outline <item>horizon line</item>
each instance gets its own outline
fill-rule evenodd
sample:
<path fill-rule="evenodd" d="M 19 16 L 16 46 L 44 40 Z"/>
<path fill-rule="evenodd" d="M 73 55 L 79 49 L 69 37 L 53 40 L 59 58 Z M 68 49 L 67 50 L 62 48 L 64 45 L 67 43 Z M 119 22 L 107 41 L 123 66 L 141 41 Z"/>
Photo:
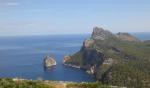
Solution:
<path fill-rule="evenodd" d="M 93 33 L 76 33 L 68 34 L 70 33 L 62 34 L 64 33 L 60 34 L 35 34 L 31 35 L 33 34 L 25 35 L 26 34 L 22 35 L 0 35 L 0 37 L 25 37 L 28 36 L 26 37 L 30 36 L 28 37 L 33 36 L 52 36 L 63 35 L 61 36 L 70 35 L 91 35 Z M 150 33 L 150 31 L 148 32 L 120 32 L 122 33 Z M 119 32 L 111 32 L 114 34 L 119 33 Z"/>

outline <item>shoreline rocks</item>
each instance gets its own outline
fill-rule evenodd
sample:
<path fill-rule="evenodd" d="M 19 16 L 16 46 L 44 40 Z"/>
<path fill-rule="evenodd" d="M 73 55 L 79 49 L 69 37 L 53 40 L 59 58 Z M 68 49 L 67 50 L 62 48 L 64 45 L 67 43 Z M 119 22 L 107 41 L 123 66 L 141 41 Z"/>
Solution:
<path fill-rule="evenodd" d="M 43 63 L 44 65 L 44 67 L 51 67 L 56 65 L 57 64 L 54 58 L 50 56 L 46 56 L 44 59 Z"/>
<path fill-rule="evenodd" d="M 74 65 L 65 63 L 72 58 L 71 57 L 67 55 L 65 56 L 64 57 L 62 63 L 64 65 L 70 67 L 76 68 L 80 69 L 82 67 Z"/>
<path fill-rule="evenodd" d="M 74 65 L 71 64 L 67 64 L 63 63 L 63 65 L 74 68 L 80 69 L 82 67 Z"/>
<path fill-rule="evenodd" d="M 71 57 L 67 55 L 65 56 L 64 57 L 62 63 L 65 64 L 65 62 L 71 59 Z"/>

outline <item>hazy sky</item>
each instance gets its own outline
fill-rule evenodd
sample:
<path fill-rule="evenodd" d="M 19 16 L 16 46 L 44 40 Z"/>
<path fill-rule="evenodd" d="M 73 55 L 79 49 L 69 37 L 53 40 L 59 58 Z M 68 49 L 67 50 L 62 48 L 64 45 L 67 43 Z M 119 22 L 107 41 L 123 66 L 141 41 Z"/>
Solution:
<path fill-rule="evenodd" d="M 55 34 L 66 34 L 91 33 L 93 27 L 96 26 L 103 27 L 113 32 L 150 32 L 150 0 L 0 0 L 0 35 L 2 36 L 15 35 L 34 35 Z"/>

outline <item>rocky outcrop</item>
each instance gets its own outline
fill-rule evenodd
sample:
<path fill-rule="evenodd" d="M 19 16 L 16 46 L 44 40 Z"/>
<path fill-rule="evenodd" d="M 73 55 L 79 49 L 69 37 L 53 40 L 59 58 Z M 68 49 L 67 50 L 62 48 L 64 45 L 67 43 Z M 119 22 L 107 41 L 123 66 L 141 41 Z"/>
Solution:
<path fill-rule="evenodd" d="M 93 31 L 91 38 L 95 40 L 103 40 L 108 39 L 114 37 L 115 37 L 110 31 L 106 30 L 102 29 L 104 28 L 95 27 L 94 26 Z"/>
<path fill-rule="evenodd" d="M 64 64 L 66 62 L 71 59 L 71 57 L 67 55 L 65 56 L 64 57 L 62 63 Z"/>
<path fill-rule="evenodd" d="M 105 60 L 104 55 L 104 54 L 93 48 L 95 43 L 95 41 L 100 40 L 105 40 L 111 38 L 115 38 L 115 35 L 114 35 L 110 32 L 106 30 L 105 30 L 102 28 L 95 27 L 94 26 L 93 31 L 91 38 L 86 39 L 83 43 L 81 50 L 77 53 L 71 56 L 65 56 L 62 62 L 63 62 L 63 64 L 71 67 L 75 67 L 76 69 L 76 67 L 80 68 L 85 69 L 88 74 L 90 74 L 94 75 L 98 67 L 103 64 L 104 60 Z"/>
<path fill-rule="evenodd" d="M 75 68 L 80 68 L 80 66 L 74 64 L 68 63 L 66 63 L 70 61 L 68 60 L 71 60 L 71 57 L 67 55 L 65 56 L 64 57 L 62 63 L 63 65 Z"/>
<path fill-rule="evenodd" d="M 134 41 L 139 42 L 140 40 L 134 36 L 133 36 L 128 33 L 122 33 L 120 32 L 116 34 L 116 37 L 121 40 L 124 41 Z"/>
<path fill-rule="evenodd" d="M 54 58 L 50 56 L 46 56 L 44 59 L 43 63 L 44 65 L 44 67 L 51 67 L 57 64 L 56 63 L 56 62 Z"/>
<path fill-rule="evenodd" d="M 96 40 L 104 40 L 108 39 L 117 38 L 123 41 L 132 41 L 139 42 L 140 40 L 134 36 L 129 34 L 130 33 L 122 33 L 120 32 L 116 34 L 116 35 L 107 30 L 103 29 L 104 28 L 94 27 L 93 30 L 92 34 L 91 39 Z"/>

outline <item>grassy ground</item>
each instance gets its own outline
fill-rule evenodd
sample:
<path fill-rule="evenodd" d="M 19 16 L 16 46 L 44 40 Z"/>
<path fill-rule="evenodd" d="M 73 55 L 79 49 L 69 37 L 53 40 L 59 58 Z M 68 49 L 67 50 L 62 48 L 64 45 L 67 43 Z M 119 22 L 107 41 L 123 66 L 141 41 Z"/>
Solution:
<path fill-rule="evenodd" d="M 104 85 L 101 84 L 96 82 L 92 83 L 78 83 L 72 82 L 56 81 L 46 81 L 32 80 L 16 79 L 5 78 L 1 78 L 0 81 L 0 88 L 112 88 L 112 87 Z"/>

